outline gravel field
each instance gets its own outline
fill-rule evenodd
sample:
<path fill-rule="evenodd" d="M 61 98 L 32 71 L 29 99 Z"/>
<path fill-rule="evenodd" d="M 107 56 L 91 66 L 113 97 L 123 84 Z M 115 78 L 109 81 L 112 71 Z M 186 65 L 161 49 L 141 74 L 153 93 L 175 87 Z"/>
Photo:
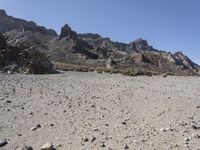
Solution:
<path fill-rule="evenodd" d="M 172 150 L 196 150 L 200 149 L 200 77 L 175 77 L 169 76 L 165 78 L 160 76 L 147 77 L 145 76 L 134 77 L 112 74 L 107 74 L 72 72 L 63 72 L 62 74 L 48 75 L 19 75 L 21 74 L 10 75 L 0 74 L 0 139 L 6 138 L 7 144 L 1 147 L 0 150 L 21 150 L 25 146 L 30 146 L 35 150 L 40 150 L 45 143 L 53 143 L 54 149 L 61 150 L 121 150 L 125 149 L 136 150 Z"/>

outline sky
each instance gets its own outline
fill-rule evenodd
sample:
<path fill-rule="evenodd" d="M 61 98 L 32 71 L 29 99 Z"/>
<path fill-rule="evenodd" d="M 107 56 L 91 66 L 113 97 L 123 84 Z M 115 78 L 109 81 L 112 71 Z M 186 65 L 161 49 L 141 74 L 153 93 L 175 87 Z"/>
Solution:
<path fill-rule="evenodd" d="M 110 37 L 112 40 L 127 43 L 139 38 L 146 39 L 150 45 L 159 50 L 165 50 L 173 52 L 177 51 L 181 51 L 192 59 L 196 63 L 200 64 L 200 0 L 0 0 L 0 9 L 6 10 L 7 14 L 20 18 L 35 22 L 48 28 L 55 29 L 59 34 L 61 27 L 65 24 L 69 24 L 73 30 L 79 33 L 97 33 L 104 37 Z"/>

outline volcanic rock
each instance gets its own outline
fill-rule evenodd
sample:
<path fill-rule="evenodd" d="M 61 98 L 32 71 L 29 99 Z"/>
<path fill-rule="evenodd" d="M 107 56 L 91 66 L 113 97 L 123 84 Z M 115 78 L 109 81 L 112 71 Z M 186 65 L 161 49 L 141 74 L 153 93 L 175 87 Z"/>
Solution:
<path fill-rule="evenodd" d="M 61 33 L 59 37 L 61 39 L 65 37 L 72 38 L 76 38 L 77 36 L 76 32 L 72 31 L 68 24 L 64 25 L 61 29 Z"/>
<path fill-rule="evenodd" d="M 51 143 L 48 143 L 44 144 L 41 148 L 41 150 L 53 150 L 53 144 Z"/>
<path fill-rule="evenodd" d="M 141 38 L 139 39 L 138 39 L 130 43 L 129 46 L 132 50 L 139 51 L 148 51 L 152 49 L 153 48 L 149 46 L 147 41 Z"/>

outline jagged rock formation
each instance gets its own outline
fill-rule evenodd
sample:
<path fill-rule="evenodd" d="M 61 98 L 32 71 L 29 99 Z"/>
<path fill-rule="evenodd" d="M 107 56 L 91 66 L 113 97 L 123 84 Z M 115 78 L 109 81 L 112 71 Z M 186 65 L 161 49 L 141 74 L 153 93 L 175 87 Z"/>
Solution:
<path fill-rule="evenodd" d="M 77 33 L 71 30 L 71 29 L 67 23 L 66 25 L 64 25 L 61 29 L 61 33 L 59 37 L 61 39 L 66 37 L 71 38 L 77 38 Z"/>
<path fill-rule="evenodd" d="M 100 57 L 94 52 L 97 52 L 98 49 L 96 49 L 87 43 L 79 39 L 76 33 L 77 32 L 72 31 L 70 27 L 67 25 L 66 25 L 62 27 L 61 31 L 60 36 L 53 39 L 49 42 L 49 49 L 50 49 L 48 53 L 51 60 L 56 61 L 60 61 L 70 63 L 75 63 L 79 64 L 84 62 L 88 59 L 97 59 Z"/>
<path fill-rule="evenodd" d="M 53 71 L 52 65 L 48 60 L 48 59 L 54 62 L 59 62 L 71 64 L 75 64 L 81 66 L 86 66 L 94 68 L 102 67 L 111 69 L 126 70 L 137 70 L 148 71 L 157 74 L 169 72 L 173 74 L 184 75 L 197 75 L 200 71 L 200 67 L 183 54 L 179 52 L 174 54 L 156 49 L 149 45 L 147 41 L 141 38 L 131 42 L 129 44 L 111 41 L 109 38 L 104 38 L 97 34 L 88 33 L 86 34 L 78 34 L 70 28 L 67 24 L 62 27 L 59 37 L 54 30 L 39 26 L 33 22 L 29 22 L 22 19 L 15 18 L 11 16 L 8 16 L 4 10 L 0 10 L 0 32 L 4 34 L 4 37 L 0 36 L 1 61 L 1 67 L 15 62 L 19 68 L 27 68 L 31 64 L 35 64 L 39 70 L 28 72 L 49 72 Z M 42 71 L 38 68 L 40 63 L 43 63 L 42 68 L 46 71 Z M 51 70 L 46 70 L 43 68 L 48 68 Z M 22 70 L 17 72 L 23 72 Z"/>
<path fill-rule="evenodd" d="M 37 32 L 50 36 L 57 36 L 57 34 L 54 30 L 50 29 L 46 29 L 46 28 L 42 26 L 38 26 L 37 24 L 32 21 L 28 21 L 21 19 L 15 18 L 11 16 L 8 16 L 5 11 L 6 10 L 0 10 L 0 33 L 4 33 L 12 30 L 23 31 L 21 32 L 26 31 Z"/>
<path fill-rule="evenodd" d="M 0 71 L 10 73 L 32 73 L 36 74 L 40 73 L 55 73 L 54 67 L 53 65 L 48 59 L 45 54 L 30 46 L 32 44 L 26 41 L 29 41 L 27 40 L 21 41 L 17 39 L 20 37 L 9 36 L 11 37 L 8 36 L 6 40 L 2 34 L 0 34 Z"/>
<path fill-rule="evenodd" d="M 173 57 L 174 55 L 174 59 L 175 57 L 177 61 L 182 64 L 186 67 L 192 70 L 196 70 L 198 72 L 200 69 L 200 68 L 197 64 L 193 63 L 190 59 L 181 52 L 178 52 L 174 53 Z"/>

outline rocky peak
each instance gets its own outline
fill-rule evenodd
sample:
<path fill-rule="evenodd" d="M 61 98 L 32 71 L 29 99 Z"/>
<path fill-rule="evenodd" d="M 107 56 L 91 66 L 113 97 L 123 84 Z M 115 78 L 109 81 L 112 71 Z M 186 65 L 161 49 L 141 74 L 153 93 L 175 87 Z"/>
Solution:
<path fill-rule="evenodd" d="M 0 16 L 7 16 L 6 11 L 2 9 L 0 9 Z"/>
<path fill-rule="evenodd" d="M 37 33 L 42 33 L 44 35 L 53 37 L 57 36 L 57 34 L 54 30 L 45 28 L 45 27 L 37 25 L 37 24 L 32 21 L 27 21 L 23 19 L 16 18 L 11 16 L 8 16 L 5 11 L 6 10 L 0 10 L 0 32 L 3 33 L 8 32 L 12 30 L 23 31 L 30 31 L 35 33 L 39 32 Z"/>
<path fill-rule="evenodd" d="M 149 46 L 147 41 L 141 38 L 138 39 L 130 43 L 129 46 L 132 50 L 141 51 L 148 51 L 152 49 L 151 46 Z"/>
<path fill-rule="evenodd" d="M 177 52 L 173 54 L 174 57 L 185 66 L 190 69 L 193 70 L 191 69 L 195 69 L 199 70 L 200 68 L 198 65 L 193 62 L 186 56 L 181 52 Z"/>
<path fill-rule="evenodd" d="M 66 25 L 65 25 L 61 28 L 61 32 L 59 38 L 61 39 L 65 37 L 74 38 L 75 38 L 77 37 L 77 33 L 73 31 L 72 30 L 67 23 Z"/>

